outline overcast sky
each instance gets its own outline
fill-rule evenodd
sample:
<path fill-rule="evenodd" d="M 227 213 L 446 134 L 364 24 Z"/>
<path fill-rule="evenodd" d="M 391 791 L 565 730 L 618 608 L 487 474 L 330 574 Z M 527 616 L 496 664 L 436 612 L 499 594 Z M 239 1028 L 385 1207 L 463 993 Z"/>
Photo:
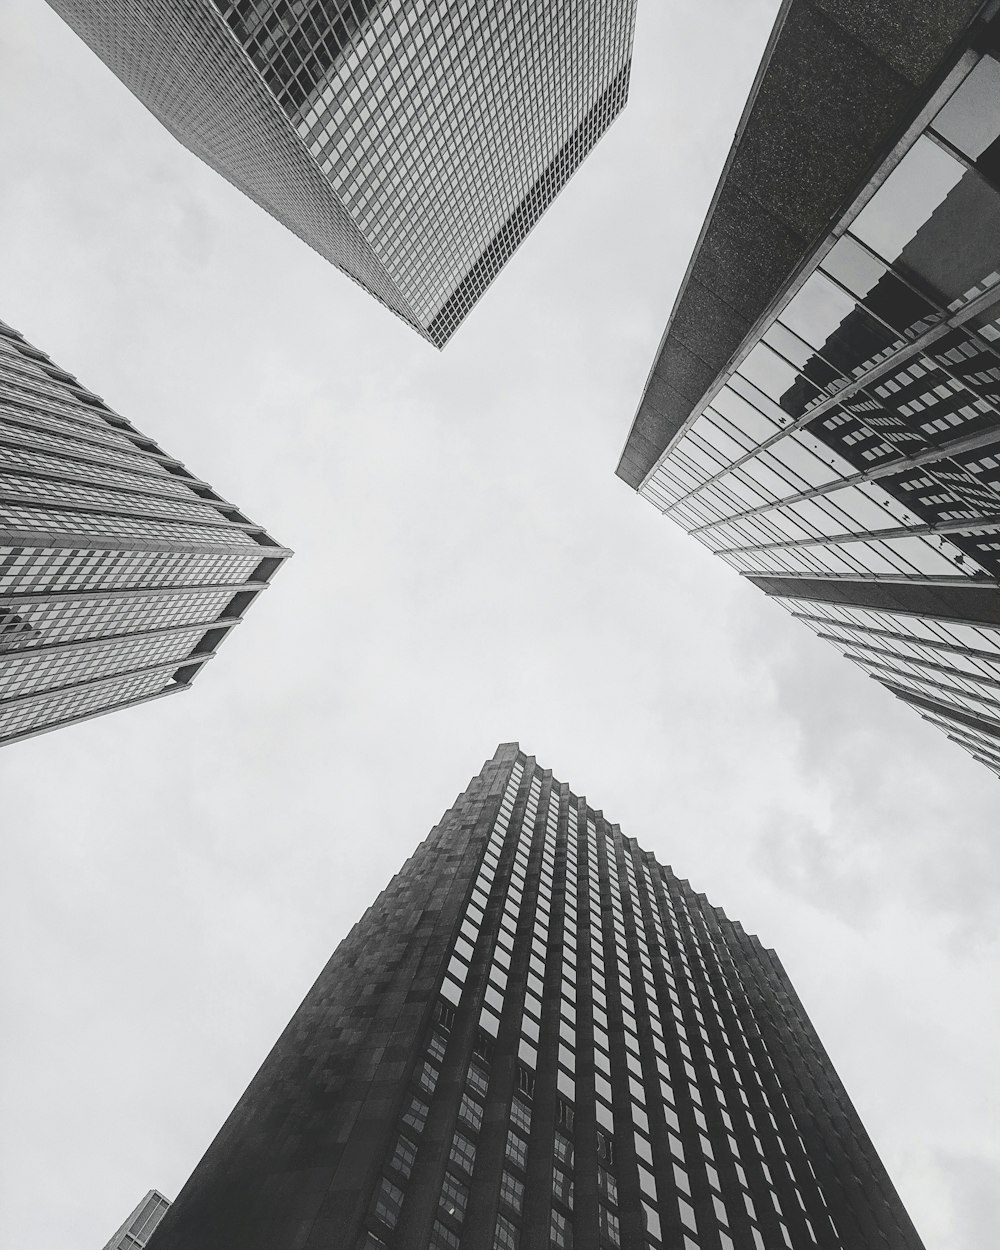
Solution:
<path fill-rule="evenodd" d="M 442 354 L 181 148 L 40 0 L 0 0 L 0 315 L 296 552 L 190 692 L 9 747 L 0 752 L 0 940 L 5 1014 L 0 1104 L 0 1246 L 14 1250 L 98 1250 L 148 1187 L 174 1197 L 336 944 L 501 740 L 513 740 L 778 951 L 930 1250 L 986 1250 L 1000 1227 L 997 1056 L 1000 859 L 997 782 L 990 774 L 668 522 L 614 477 L 614 468 L 777 9 L 776 0 L 640 0 L 630 104 Z"/>

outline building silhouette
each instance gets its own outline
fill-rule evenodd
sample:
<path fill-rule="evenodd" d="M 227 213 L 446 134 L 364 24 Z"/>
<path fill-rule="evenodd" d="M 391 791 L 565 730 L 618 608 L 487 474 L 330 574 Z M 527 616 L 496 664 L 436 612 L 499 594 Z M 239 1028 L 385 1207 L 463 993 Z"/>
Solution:
<path fill-rule="evenodd" d="M 289 552 L 9 326 L 0 321 L 0 745 L 76 721 L 187 689 L 272 577 Z"/>
<path fill-rule="evenodd" d="M 152 1234 L 170 1205 L 169 1200 L 156 1190 L 150 1190 L 133 1211 L 111 1240 L 105 1245 L 104 1250 L 143 1250 Z"/>
<path fill-rule="evenodd" d="M 909 3 L 839 6 L 835 20 L 803 0 L 784 4 L 616 472 L 621 478 L 996 773 L 1000 773 L 1000 60 L 1000 28 L 988 5 L 961 2 L 937 7 L 934 25 L 917 23 Z"/>
<path fill-rule="evenodd" d="M 478 0 L 412 0 L 208 0 L 50 0 L 53 6 L 123 82 L 184 145 L 436 345 L 443 346 L 626 102 L 636 0 L 548 0 L 499 4 Z"/>
<path fill-rule="evenodd" d="M 578 1250 L 765 1250 L 814 1246 L 822 1250 L 917 1250 L 922 1245 L 778 958 L 512 743 L 501 747 L 342 942 L 170 1209 L 150 1245 L 155 1250 L 517 1250 L 574 1247 Z"/>

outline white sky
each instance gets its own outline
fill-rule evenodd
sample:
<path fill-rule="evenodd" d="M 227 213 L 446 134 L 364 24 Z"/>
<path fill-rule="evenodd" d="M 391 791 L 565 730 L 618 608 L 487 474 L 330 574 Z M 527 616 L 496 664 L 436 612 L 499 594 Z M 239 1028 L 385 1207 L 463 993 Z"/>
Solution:
<path fill-rule="evenodd" d="M 998 788 L 988 773 L 666 521 L 614 477 L 613 469 L 776 12 L 775 0 L 641 1 L 629 106 L 442 355 L 178 146 L 40 0 L 4 0 L 0 12 L 0 314 L 297 552 L 189 693 L 39 738 L 0 752 L 3 1057 L 0 1097 L 0 1247 L 23 1250 L 97 1250 L 149 1186 L 174 1196 L 336 944 L 501 740 L 515 740 L 779 952 L 930 1250 L 985 1250 L 1000 1228 L 997 1051 Z"/>

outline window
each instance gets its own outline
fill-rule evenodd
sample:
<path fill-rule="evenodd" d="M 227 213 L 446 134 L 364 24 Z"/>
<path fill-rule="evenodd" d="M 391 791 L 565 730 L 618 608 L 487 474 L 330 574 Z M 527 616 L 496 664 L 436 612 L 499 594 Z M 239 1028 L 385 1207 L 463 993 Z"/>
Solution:
<path fill-rule="evenodd" d="M 374 1214 L 391 1228 L 395 1227 L 403 1201 L 403 1190 L 386 1177 L 382 1177 L 374 1201 Z"/>
<path fill-rule="evenodd" d="M 394 1153 L 390 1162 L 390 1166 L 398 1170 L 404 1178 L 409 1178 L 416 1152 L 416 1145 L 402 1134 L 397 1141 Z"/>
<path fill-rule="evenodd" d="M 434 1222 L 427 1250 L 458 1250 L 460 1243 L 459 1236 L 439 1221 Z"/>
<path fill-rule="evenodd" d="M 442 1187 L 440 1204 L 447 1214 L 458 1221 L 462 1221 L 466 1209 L 469 1195 L 468 1187 L 449 1171 L 446 1171 Z"/>
<path fill-rule="evenodd" d="M 510 1116 L 511 1123 L 526 1134 L 530 1131 L 531 1117 L 531 1109 L 521 1098 L 515 1097 L 511 1105 Z"/>
<path fill-rule="evenodd" d="M 403 1123 L 408 1125 L 415 1129 L 418 1133 L 422 1131 L 425 1124 L 430 1107 L 418 1097 L 413 1096 L 407 1109 L 403 1116 Z"/>
<path fill-rule="evenodd" d="M 610 1166 L 614 1166 L 614 1157 L 613 1140 L 611 1136 L 598 1129 L 597 1134 L 597 1145 L 598 1159 L 602 1162 Z"/>
<path fill-rule="evenodd" d="M 605 1168 L 599 1166 L 598 1171 L 599 1189 L 601 1194 L 611 1205 L 618 1205 L 618 1197 L 617 1184 L 614 1175 Z"/>
<path fill-rule="evenodd" d="M 506 1149 L 507 1158 L 518 1167 L 525 1168 L 526 1162 L 527 1141 L 513 1130 L 509 1130 Z"/>
<path fill-rule="evenodd" d="M 621 1246 L 620 1233 L 620 1223 L 617 1215 L 601 1203 L 599 1210 L 599 1225 L 601 1235 L 610 1246 L 617 1248 Z"/>
<path fill-rule="evenodd" d="M 556 1167 L 553 1172 L 553 1198 L 571 1210 L 573 1206 L 573 1196 L 574 1190 L 572 1177 L 567 1173 Z"/>
<path fill-rule="evenodd" d="M 554 1140 L 554 1158 L 571 1169 L 573 1162 L 573 1144 L 571 1140 L 562 1133 L 556 1132 Z"/>
<path fill-rule="evenodd" d="M 574 1111 L 572 1105 L 565 1099 L 561 1097 L 557 1099 L 556 1112 L 556 1124 L 565 1128 L 571 1133 L 574 1126 Z"/>
<path fill-rule="evenodd" d="M 568 1250 L 572 1245 L 572 1226 L 567 1217 L 553 1209 L 550 1220 L 550 1246 L 555 1250 Z"/>
<path fill-rule="evenodd" d="M 418 1078 L 418 1084 L 420 1088 L 429 1094 L 433 1093 L 438 1079 L 438 1070 L 429 1063 L 425 1061 L 421 1066 Z"/>
<path fill-rule="evenodd" d="M 501 1176 L 500 1199 L 511 1207 L 518 1215 L 522 1213 L 525 1185 L 505 1169 Z"/>
<path fill-rule="evenodd" d="M 470 1065 L 467 1075 L 467 1084 L 471 1090 L 484 1096 L 487 1091 L 489 1080 L 489 1074 L 483 1067 L 473 1061 Z"/>
<path fill-rule="evenodd" d="M 460 1131 L 455 1133 L 449 1155 L 450 1160 L 468 1172 L 472 1172 L 475 1160 L 476 1149 L 473 1141 Z"/>
<path fill-rule="evenodd" d="M 498 1215 L 494 1238 L 494 1250 L 517 1250 L 519 1242 L 518 1229 L 512 1221 L 503 1216 Z"/>
<path fill-rule="evenodd" d="M 463 1093 L 459 1112 L 460 1116 L 474 1131 L 478 1131 L 481 1127 L 484 1107 L 467 1093 Z"/>

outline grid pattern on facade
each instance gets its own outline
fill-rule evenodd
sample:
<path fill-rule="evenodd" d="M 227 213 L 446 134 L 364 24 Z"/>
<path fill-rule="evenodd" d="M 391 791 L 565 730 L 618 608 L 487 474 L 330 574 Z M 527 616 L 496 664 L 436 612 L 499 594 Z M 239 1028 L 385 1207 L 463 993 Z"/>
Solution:
<path fill-rule="evenodd" d="M 296 1235 L 302 1250 L 337 1244 L 348 1250 L 522 1250 L 539 1245 L 594 1250 L 850 1249 L 879 1244 L 890 1250 L 920 1250 L 921 1244 L 844 1090 L 775 955 L 511 743 L 502 747 L 341 945 L 176 1201 L 153 1250 L 263 1250 Z"/>
<path fill-rule="evenodd" d="M 417 1245 L 495 1250 L 529 1244 L 623 1247 L 852 1247 L 860 1244 L 921 1245 L 775 957 L 558 782 L 523 757 L 515 764 L 445 969 L 437 1015 L 432 1025 L 356 1250 Z M 405 1221 L 407 1192 L 436 1098 L 451 1103 L 454 1128 L 427 1243 Z M 463 1006 L 476 1018 L 470 1055 L 453 1055 Z M 493 1096 L 492 1070 L 508 1070 L 513 1059 L 516 1077 Z M 493 1200 L 467 1220 L 480 1188 Z M 457 1070 L 466 1076 L 462 1085 L 441 1076 Z"/>
<path fill-rule="evenodd" d="M 573 170 L 562 166 L 577 165 L 625 102 L 634 13 L 633 0 L 596 0 L 584 5 L 562 0 L 530 7 L 512 0 L 497 5 L 421 0 L 416 4 L 384 3 L 371 10 L 351 43 L 292 117 L 306 143 L 421 321 L 443 343 Z M 441 319 L 442 310 L 493 247 L 497 263 L 488 264 Z M 505 229 L 514 243 L 509 249 L 502 243 Z"/>
<path fill-rule="evenodd" d="M 0 422 L 0 743 L 157 693 L 192 678 L 288 554 L 226 502 L 8 326 L 0 322 L 0 408 L 8 417 Z"/>
<path fill-rule="evenodd" d="M 98 6 L 79 0 L 50 0 L 51 5 L 121 80 L 186 147 L 416 329 L 420 328 L 368 244 L 291 126 L 285 113 L 239 46 L 211 0 L 119 0 Z"/>
<path fill-rule="evenodd" d="M 49 1 L 137 96 L 193 151 L 438 346 L 442 346 L 626 102 L 636 0 L 547 0 L 542 4 L 467 0 L 202 0 L 155 0 L 94 6 L 78 0 Z"/>
<path fill-rule="evenodd" d="M 688 421 L 644 481 L 640 492 L 712 551 L 803 617 L 814 611 L 813 588 L 825 582 L 847 585 L 840 598 L 854 600 L 852 641 L 841 649 L 868 673 L 927 714 L 919 698 L 940 706 L 928 720 L 960 707 L 979 720 L 979 733 L 1000 748 L 1000 666 L 975 628 L 967 645 L 987 653 L 966 663 L 960 649 L 916 654 L 907 639 L 921 624 L 890 598 L 871 609 L 870 585 L 921 584 L 936 589 L 942 621 L 962 618 L 951 588 L 1000 589 L 1000 80 L 1000 61 L 988 54 L 968 58 L 965 76 L 942 89 L 935 113 L 860 210 L 851 209 L 846 225 L 730 374 Z M 975 621 L 1000 625 L 1000 607 Z"/>
<path fill-rule="evenodd" d="M 135 1209 L 125 1223 L 105 1246 L 103 1250 L 143 1250 L 170 1204 L 164 1196 L 156 1191 L 150 1191 Z"/>

